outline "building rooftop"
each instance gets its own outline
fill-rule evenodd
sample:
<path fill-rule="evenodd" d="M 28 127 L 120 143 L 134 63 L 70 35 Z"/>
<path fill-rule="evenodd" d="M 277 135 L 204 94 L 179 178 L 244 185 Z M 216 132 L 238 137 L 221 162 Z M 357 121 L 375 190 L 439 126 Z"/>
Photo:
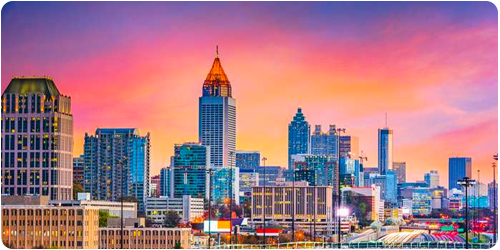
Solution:
<path fill-rule="evenodd" d="M 41 93 L 47 96 L 56 96 L 61 95 L 55 84 L 52 78 L 45 76 L 33 76 L 29 77 L 21 76 L 14 76 L 8 86 L 5 90 L 3 94 L 8 93 L 26 94 L 29 93 Z"/>

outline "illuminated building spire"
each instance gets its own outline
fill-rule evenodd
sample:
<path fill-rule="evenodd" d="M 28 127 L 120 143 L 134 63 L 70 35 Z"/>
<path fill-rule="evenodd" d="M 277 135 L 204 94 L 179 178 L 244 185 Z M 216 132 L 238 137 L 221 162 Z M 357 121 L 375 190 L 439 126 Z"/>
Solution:
<path fill-rule="evenodd" d="M 214 96 L 227 97 L 231 97 L 231 86 L 229 81 L 224 71 L 219 58 L 218 46 L 216 46 L 216 52 L 214 61 L 212 66 L 204 82 L 203 87 L 203 96 Z"/>

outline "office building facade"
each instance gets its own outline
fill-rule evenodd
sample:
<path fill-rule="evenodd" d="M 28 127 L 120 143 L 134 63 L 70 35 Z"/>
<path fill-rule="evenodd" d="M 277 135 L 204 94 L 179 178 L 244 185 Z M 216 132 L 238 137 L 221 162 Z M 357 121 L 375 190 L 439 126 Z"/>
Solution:
<path fill-rule="evenodd" d="M 424 181 L 428 184 L 429 188 L 437 188 L 439 185 L 439 176 L 438 171 L 432 170 L 429 172 L 424 174 Z"/>
<path fill-rule="evenodd" d="M 359 139 L 357 136 L 349 135 L 340 135 L 340 156 L 343 157 L 347 157 L 356 159 L 356 158 L 360 156 L 359 147 Z"/>
<path fill-rule="evenodd" d="M 241 170 L 248 170 L 246 169 L 252 170 L 256 170 L 259 168 L 260 164 L 260 152 L 258 151 L 236 151 L 236 167 L 237 167 Z"/>
<path fill-rule="evenodd" d="M 337 166 L 337 160 L 336 156 L 328 155 L 299 154 L 298 154 L 292 156 L 292 160 L 293 168 L 295 171 L 295 181 L 307 181 L 310 186 L 335 186 L 335 194 L 338 187 L 339 170 Z"/>
<path fill-rule="evenodd" d="M 213 65 L 203 84 L 202 97 L 199 98 L 199 140 L 201 144 L 210 148 L 210 163 L 212 167 L 234 166 L 235 162 L 236 140 L 236 101 L 232 96 L 232 90 L 231 85 L 222 67 L 217 51 Z"/>
<path fill-rule="evenodd" d="M 394 173 L 395 173 L 397 177 L 398 183 L 405 183 L 406 181 L 406 162 L 393 162 L 392 169 Z"/>
<path fill-rule="evenodd" d="M 76 184 L 80 185 L 83 189 L 84 181 L 84 163 L 85 163 L 83 154 L 79 157 L 74 157 L 73 160 L 73 183 Z"/>
<path fill-rule="evenodd" d="M 239 204 L 240 200 L 240 191 L 239 189 L 240 185 L 239 172 L 239 168 L 235 167 L 231 168 L 225 167 L 213 167 L 213 174 L 211 180 L 212 204 L 219 204 L 228 203 L 232 196 L 234 204 Z"/>
<path fill-rule="evenodd" d="M 128 227 L 123 229 L 123 237 L 122 237 L 120 228 L 99 228 L 99 249 L 121 249 L 121 241 L 123 238 L 123 249 L 173 249 L 177 248 L 182 249 L 191 249 L 191 228 L 138 228 Z"/>
<path fill-rule="evenodd" d="M 160 190 L 160 196 L 166 196 L 171 197 L 173 196 L 172 192 L 173 190 L 172 186 L 173 180 L 172 167 L 165 167 L 161 169 L 160 174 L 160 187 L 159 192 Z"/>
<path fill-rule="evenodd" d="M 315 125 L 315 129 L 311 136 L 311 154 L 316 155 L 324 155 L 337 156 L 339 152 L 338 151 L 338 144 L 336 130 L 336 125 L 330 125 L 328 132 L 323 132 L 321 129 L 321 125 Z"/>
<path fill-rule="evenodd" d="M 449 170 L 448 174 L 449 178 L 449 190 L 453 189 L 454 188 L 461 190 L 462 190 L 462 186 L 461 188 L 457 183 L 457 181 L 462 179 L 466 177 L 472 178 L 472 159 L 469 157 L 451 157 L 453 158 L 449 158 Z"/>
<path fill-rule="evenodd" d="M 52 199 L 72 199 L 73 171 L 73 117 L 71 111 L 71 98 L 60 93 L 52 79 L 47 77 L 14 77 L 2 94 L 2 107 L 1 112 L 2 132 L 1 154 L 2 162 L 2 195 L 48 195 Z"/>
<path fill-rule="evenodd" d="M 196 218 L 202 217 L 204 214 L 204 198 L 194 198 L 188 195 L 184 195 L 183 197 L 179 198 L 171 198 L 163 196 L 161 197 L 148 197 L 146 203 L 146 216 L 151 219 L 152 219 L 154 223 L 160 224 L 164 224 L 168 211 L 174 211 L 182 218 L 182 222 L 187 223 L 191 221 Z"/>
<path fill-rule="evenodd" d="M 385 175 L 390 169 L 393 165 L 393 130 L 386 128 L 378 129 L 378 165 L 380 175 Z"/>
<path fill-rule="evenodd" d="M 288 169 L 292 170 L 293 166 L 292 165 L 292 155 L 301 154 L 307 154 L 310 152 L 311 136 L 310 126 L 305 117 L 303 113 L 301 108 L 298 108 L 297 112 L 290 123 L 288 127 Z"/>

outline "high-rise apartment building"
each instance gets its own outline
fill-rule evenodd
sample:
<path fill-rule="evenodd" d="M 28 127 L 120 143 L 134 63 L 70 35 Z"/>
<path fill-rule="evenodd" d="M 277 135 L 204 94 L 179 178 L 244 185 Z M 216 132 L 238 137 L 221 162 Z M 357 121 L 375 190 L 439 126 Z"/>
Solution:
<path fill-rule="evenodd" d="M 84 179 L 84 158 L 82 154 L 80 157 L 74 157 L 73 160 L 73 183 L 75 184 L 79 184 L 83 189 Z"/>
<path fill-rule="evenodd" d="M 52 78 L 46 77 L 13 77 L 10 83 L 2 94 L 1 128 L 2 144 L 1 152 L 2 164 L 2 195 L 47 195 L 52 199 L 72 199 L 73 172 L 73 117 L 71 111 L 71 100 L 69 96 L 65 96 L 60 93 Z"/>
<path fill-rule="evenodd" d="M 92 199 L 118 201 L 121 196 L 134 196 L 139 202 L 139 210 L 144 212 L 144 205 L 145 199 L 149 196 L 150 172 L 150 135 L 141 136 L 138 129 L 132 128 L 110 128 L 108 129 L 98 128 L 94 135 L 85 134 L 84 149 L 84 157 L 85 161 L 84 172 L 84 187 L 85 191 L 91 193 Z"/>
<path fill-rule="evenodd" d="M 302 108 L 298 108 L 297 112 L 293 119 L 288 127 L 288 169 L 291 170 L 292 168 L 292 155 L 301 154 L 308 154 L 310 151 L 311 138 L 310 135 L 310 126 L 302 112 Z"/>
<path fill-rule="evenodd" d="M 232 96 L 232 91 L 230 83 L 222 67 L 217 50 L 212 67 L 205 80 L 203 86 L 202 96 L 199 99 L 199 140 L 202 145 L 210 147 L 210 162 L 212 167 L 234 166 L 235 162 L 236 140 L 236 101 Z"/>
<path fill-rule="evenodd" d="M 457 181 L 462 179 L 467 176 L 467 177 L 472 178 L 472 159 L 469 157 L 452 157 L 450 158 L 449 159 L 449 170 L 448 174 L 449 178 L 449 190 L 454 189 L 452 188 L 460 189 L 462 188 L 457 184 Z"/>
<path fill-rule="evenodd" d="M 203 198 L 208 197 L 209 180 L 208 178 L 207 171 L 209 168 L 211 153 L 211 148 L 210 148 L 199 143 L 186 143 L 175 145 L 172 170 L 173 172 L 173 197 L 180 198 L 185 195 L 189 195 L 195 198 Z"/>
<path fill-rule="evenodd" d="M 378 165 L 380 175 L 385 175 L 390 169 L 393 165 L 393 129 L 385 128 L 378 129 Z"/>

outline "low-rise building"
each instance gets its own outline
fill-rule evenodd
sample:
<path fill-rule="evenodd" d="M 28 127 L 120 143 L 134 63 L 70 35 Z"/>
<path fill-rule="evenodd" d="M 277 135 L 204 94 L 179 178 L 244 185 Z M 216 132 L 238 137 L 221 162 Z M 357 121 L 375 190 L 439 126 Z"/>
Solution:
<path fill-rule="evenodd" d="M 49 201 L 49 204 L 59 206 L 78 206 L 95 208 L 101 211 L 106 211 L 112 216 L 121 216 L 121 211 L 122 203 L 115 201 L 92 200 L 89 193 L 78 193 L 77 200 L 53 200 Z M 123 202 L 123 218 L 137 218 L 137 203 L 133 202 Z"/>
<path fill-rule="evenodd" d="M 177 212 L 184 222 L 188 222 L 196 218 L 203 216 L 204 212 L 204 198 L 193 198 L 189 195 L 185 195 L 181 198 L 170 198 L 165 196 L 157 197 L 148 197 L 146 201 L 146 216 L 152 219 L 156 223 L 163 223 L 165 220 L 165 216 L 168 211 L 173 211 Z"/>
<path fill-rule="evenodd" d="M 331 219 L 332 213 L 332 186 L 309 186 L 304 182 L 299 182 L 293 187 L 292 182 L 282 186 L 266 186 L 265 196 L 263 187 L 252 187 L 252 204 L 251 221 L 254 226 L 259 227 L 263 225 L 264 218 L 263 213 L 265 209 L 266 222 L 272 221 L 277 223 L 285 229 L 290 230 L 294 218 L 296 230 L 309 230 L 314 226 L 318 235 L 329 233 L 332 228 L 334 223 Z"/>
<path fill-rule="evenodd" d="M 187 249 L 191 248 L 191 228 L 123 228 L 123 237 L 122 237 L 120 228 L 99 228 L 99 248 L 103 249 L 169 249 L 178 248 Z"/>
<path fill-rule="evenodd" d="M 4 196 L 2 199 L 2 241 L 4 245 L 10 248 L 39 248 L 94 249 L 98 248 L 99 210 L 95 208 L 86 206 L 73 206 L 69 207 L 48 205 L 48 197 L 28 197 L 23 202 L 23 196 Z"/>

